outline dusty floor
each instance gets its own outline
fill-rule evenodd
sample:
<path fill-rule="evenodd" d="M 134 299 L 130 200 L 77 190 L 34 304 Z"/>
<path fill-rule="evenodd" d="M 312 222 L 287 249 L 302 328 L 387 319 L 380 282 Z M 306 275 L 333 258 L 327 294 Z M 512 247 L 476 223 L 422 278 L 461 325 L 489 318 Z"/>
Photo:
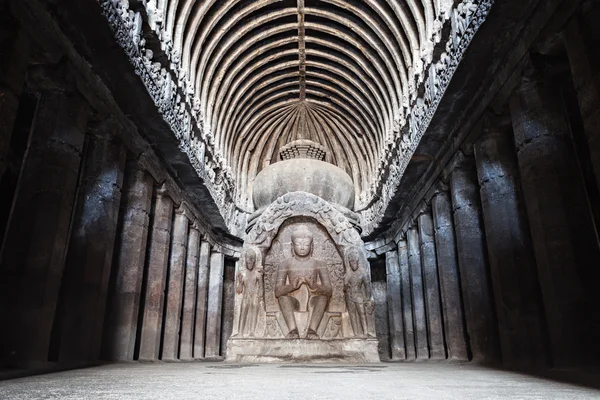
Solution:
<path fill-rule="evenodd" d="M 299 400 L 358 399 L 362 400 L 377 399 L 485 400 L 498 399 L 600 399 L 600 390 L 513 373 L 488 369 L 471 365 L 425 364 L 386 364 L 355 366 L 329 365 L 235 365 L 219 363 L 162 363 L 144 364 L 137 363 L 111 365 L 68 371 L 4 381 L 0 381 L 0 399 L 177 399 L 272 399 Z"/>

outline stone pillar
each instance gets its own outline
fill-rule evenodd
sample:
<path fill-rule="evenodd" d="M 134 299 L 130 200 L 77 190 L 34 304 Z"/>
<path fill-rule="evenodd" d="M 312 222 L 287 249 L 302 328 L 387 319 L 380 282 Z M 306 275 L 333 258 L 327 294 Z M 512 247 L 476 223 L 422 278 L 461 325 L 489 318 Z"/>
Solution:
<path fill-rule="evenodd" d="M 402 309 L 402 302 L 400 286 L 400 274 L 398 258 L 398 254 L 396 250 L 391 250 L 386 253 L 387 291 L 388 314 L 390 337 L 391 356 L 392 360 L 402 360 L 406 358 L 406 354 L 404 342 L 404 335 Z"/>
<path fill-rule="evenodd" d="M 465 317 L 470 346 L 473 360 L 482 363 L 496 363 L 500 361 L 500 355 L 494 304 L 490 278 L 486 259 L 487 254 L 479 200 L 479 191 L 475 169 L 472 159 L 463 157 L 459 155 L 458 164 L 451 173 L 450 182 L 458 260 L 465 311 Z"/>
<path fill-rule="evenodd" d="M 206 331 L 205 344 L 205 357 L 218 357 L 220 354 L 220 336 L 222 313 L 222 303 L 224 268 L 224 254 L 214 249 L 210 257 L 210 267 L 208 293 L 207 306 Z"/>
<path fill-rule="evenodd" d="M 433 196 L 431 201 L 434 220 L 435 236 L 435 241 L 442 308 L 442 312 L 444 320 L 444 327 L 448 358 L 452 360 L 468 360 L 468 348 L 464 323 L 463 306 L 456 251 L 456 243 L 452 215 L 452 208 L 448 191 L 437 191 Z"/>
<path fill-rule="evenodd" d="M 541 75 L 535 67 L 531 66 L 511 101 L 510 106 L 523 191 L 538 269 L 538 273 L 546 314 L 554 365 L 560 367 L 578 366 L 598 359 L 599 306 L 598 297 L 599 268 L 598 243 L 585 190 L 570 135 L 570 128 L 561 101 L 561 95 L 555 82 Z"/>
<path fill-rule="evenodd" d="M 414 360 L 416 357 L 415 340 L 413 318 L 413 314 L 411 290 L 411 281 L 408 257 L 408 248 L 406 238 L 397 242 L 399 261 L 400 287 L 403 321 L 404 333 L 404 342 L 406 350 L 406 360 Z"/>
<path fill-rule="evenodd" d="M 130 161 L 127 166 L 126 173 L 124 200 L 121 209 L 122 218 L 119 234 L 117 238 L 117 251 L 113 274 L 114 278 L 111 289 L 104 335 L 104 356 L 110 360 L 133 360 L 140 303 L 143 274 L 145 262 L 150 213 L 154 183 L 152 177 L 134 161 Z"/>
<path fill-rule="evenodd" d="M 5 5 L 0 5 L 0 129 L 0 180 L 7 167 L 7 156 L 22 89 L 24 84 L 29 57 L 30 41 L 18 22 L 14 19 Z"/>
<path fill-rule="evenodd" d="M 23 165 L 15 197 L 14 206 L 7 229 L 1 256 L 0 287 L 0 303 L 3 307 L 1 318 L 5 337 L 1 342 L 2 353 L 0 358 L 18 361 L 47 361 L 50 337 L 59 295 L 77 186 L 86 126 L 88 117 L 88 106 L 81 97 L 67 93 L 47 92 L 42 95 L 38 108 L 29 146 Z"/>
<path fill-rule="evenodd" d="M 427 210 L 418 216 L 418 224 L 421 247 L 421 261 L 423 274 L 426 312 L 427 317 L 429 349 L 431 359 L 446 359 L 446 353 L 444 343 L 444 334 L 441 309 L 439 288 L 437 266 L 436 252 L 434 240 L 433 222 L 430 210 Z"/>
<path fill-rule="evenodd" d="M 544 366 L 546 362 L 547 347 L 546 327 L 536 267 L 518 175 L 518 167 L 510 127 L 502 126 L 501 120 L 486 120 L 488 125 L 475 146 L 475 152 L 489 259 L 497 313 L 499 334 L 503 363 L 507 366 Z"/>
<path fill-rule="evenodd" d="M 578 97 L 584 128 L 588 141 L 591 159 L 598 184 L 600 188 L 600 54 L 598 50 L 600 43 L 600 26 L 598 22 L 600 18 L 600 5 L 597 0 L 584 1 L 578 12 L 567 26 L 563 33 L 572 73 L 573 81 Z"/>
<path fill-rule="evenodd" d="M 174 360 L 178 359 L 182 303 L 184 280 L 184 272 L 186 261 L 188 232 L 190 219 L 190 214 L 185 204 L 181 204 L 176 211 L 174 220 L 171 253 L 169 261 L 167 297 L 163 333 L 163 344 L 161 358 L 163 360 Z"/>
<path fill-rule="evenodd" d="M 181 326 L 180 359 L 185 360 L 191 360 L 193 357 L 193 337 L 195 316 L 197 284 L 200 240 L 200 234 L 197 220 L 190 228 L 187 249 L 188 247 L 185 275 L 185 281 L 183 303 L 183 309 Z"/>
<path fill-rule="evenodd" d="M 207 310 L 208 285 L 210 265 L 210 244 L 205 240 L 201 240 L 198 268 L 198 281 L 196 303 L 196 308 L 193 357 L 196 359 L 204 358 L 206 320 Z"/>
<path fill-rule="evenodd" d="M 415 338 L 416 359 L 429 359 L 429 353 L 427 335 L 427 329 L 426 314 L 423 287 L 422 270 L 419 235 L 417 227 L 412 226 L 407 230 L 408 253 L 408 257 L 410 272 L 410 279 L 413 310 L 413 322 Z"/>
<path fill-rule="evenodd" d="M 149 240 L 149 247 L 146 280 L 146 289 L 140 336 L 139 360 L 157 360 L 159 357 L 164 305 L 164 297 L 171 239 L 171 233 L 173 217 L 173 202 L 167 193 L 164 183 L 156 192 L 153 217 L 152 228 Z"/>
<path fill-rule="evenodd" d="M 74 219 L 61 292 L 58 317 L 55 323 L 58 334 L 55 345 L 58 359 L 64 361 L 96 360 L 99 355 L 107 294 L 115 244 L 123 184 L 126 155 L 124 147 L 114 137 L 115 131 L 121 127 L 111 122 L 105 124 L 95 133 L 89 135 L 85 160 Z"/>

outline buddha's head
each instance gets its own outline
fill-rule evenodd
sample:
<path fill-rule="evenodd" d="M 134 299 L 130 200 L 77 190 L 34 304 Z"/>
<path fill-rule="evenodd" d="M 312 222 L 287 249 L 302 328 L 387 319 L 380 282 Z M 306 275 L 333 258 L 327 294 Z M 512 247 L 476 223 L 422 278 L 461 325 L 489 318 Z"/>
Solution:
<path fill-rule="evenodd" d="M 312 254 L 313 246 L 313 235 L 309 228 L 305 225 L 301 225 L 293 231 L 291 235 L 292 247 L 292 253 L 296 256 L 301 258 L 310 256 Z"/>
<path fill-rule="evenodd" d="M 245 252 L 245 259 L 246 269 L 250 271 L 252 271 L 255 265 L 256 261 L 256 254 L 254 250 L 252 248 L 248 248 Z"/>

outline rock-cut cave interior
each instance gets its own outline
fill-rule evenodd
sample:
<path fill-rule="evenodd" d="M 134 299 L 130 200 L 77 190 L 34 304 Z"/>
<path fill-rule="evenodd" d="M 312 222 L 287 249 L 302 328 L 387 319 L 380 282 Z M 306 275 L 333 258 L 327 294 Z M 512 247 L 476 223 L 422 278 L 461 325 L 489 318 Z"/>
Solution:
<path fill-rule="evenodd" d="M 600 0 L 0 0 L 0 399 L 340 399 L 600 399 Z"/>

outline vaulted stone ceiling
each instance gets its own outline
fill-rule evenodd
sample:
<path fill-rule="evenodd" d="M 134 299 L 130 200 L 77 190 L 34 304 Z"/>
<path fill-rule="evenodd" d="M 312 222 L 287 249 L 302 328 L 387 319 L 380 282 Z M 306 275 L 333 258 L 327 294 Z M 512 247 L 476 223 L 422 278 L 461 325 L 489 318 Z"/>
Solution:
<path fill-rule="evenodd" d="M 248 198 L 253 178 L 264 166 L 276 161 L 279 147 L 294 139 L 311 139 L 327 147 L 332 155 L 330 161 L 344 169 L 352 176 L 359 194 L 372 183 L 386 140 L 405 114 L 411 91 L 426 62 L 430 60 L 436 31 L 441 26 L 439 18 L 453 5 L 449 0 L 385 1 L 298 0 L 220 1 L 172 0 L 166 4 L 148 3 L 157 24 L 161 20 L 164 35 L 170 38 L 174 49 L 179 52 L 182 66 L 200 99 L 201 109 L 206 119 L 206 128 L 213 132 L 215 140 L 231 167 L 238 186 L 239 199 L 243 205 Z"/>
<path fill-rule="evenodd" d="M 141 64 L 152 65 L 156 61 L 172 73 L 180 95 L 174 102 L 174 118 L 185 119 L 189 108 L 191 127 L 176 121 L 170 123 L 190 142 L 183 149 L 202 143 L 202 156 L 197 149 L 188 152 L 191 158 L 198 156 L 199 174 L 211 183 L 227 182 L 216 195 L 218 204 L 233 200 L 238 214 L 252 212 L 251 189 L 254 177 L 266 166 L 277 161 L 278 148 L 295 139 L 310 139 L 324 145 L 330 152 L 329 161 L 345 170 L 354 179 L 357 209 L 374 226 L 378 215 L 386 207 L 394 187 L 428 123 L 426 119 L 435 107 L 463 51 L 491 5 L 491 0 L 252 0 L 149 0 L 145 1 L 107 0 L 104 8 L 115 7 L 133 31 L 133 41 L 142 56 Z M 146 23 L 160 43 L 160 50 L 169 61 L 165 67 L 164 57 L 156 52 L 144 55 Z M 151 92 L 160 92 L 168 82 L 155 71 Z M 224 211 L 226 220 L 232 212 L 230 208 Z M 412 113 L 418 118 L 409 124 Z"/>

